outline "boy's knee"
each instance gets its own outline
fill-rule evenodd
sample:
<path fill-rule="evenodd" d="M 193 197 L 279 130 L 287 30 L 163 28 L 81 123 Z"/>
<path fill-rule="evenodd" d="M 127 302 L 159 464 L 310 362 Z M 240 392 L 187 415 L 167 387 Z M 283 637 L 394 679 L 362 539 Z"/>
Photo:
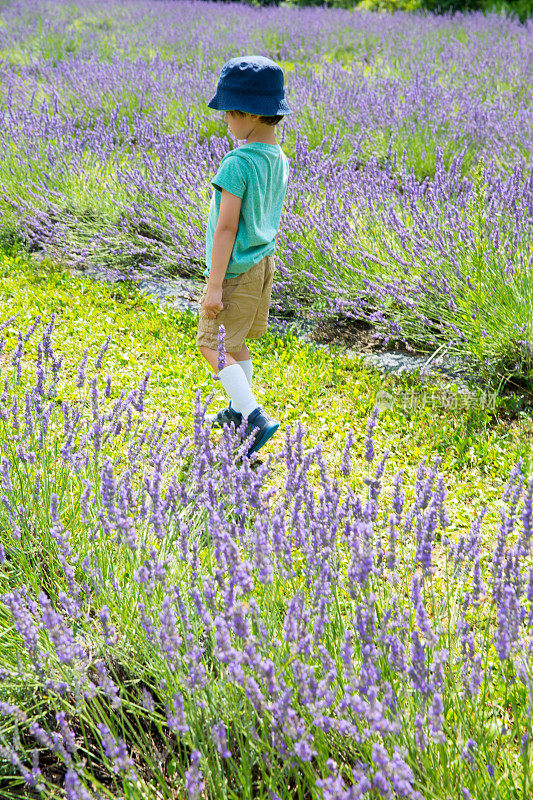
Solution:
<path fill-rule="evenodd" d="M 213 349 L 206 346 L 205 345 L 197 344 L 197 348 L 201 355 L 205 358 L 206 358 L 212 353 L 217 351 L 213 351 Z"/>

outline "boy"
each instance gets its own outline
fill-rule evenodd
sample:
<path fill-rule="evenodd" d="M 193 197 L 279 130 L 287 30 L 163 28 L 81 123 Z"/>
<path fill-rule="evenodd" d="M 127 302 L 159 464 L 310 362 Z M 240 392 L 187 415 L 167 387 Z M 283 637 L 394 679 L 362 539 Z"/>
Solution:
<path fill-rule="evenodd" d="M 275 125 L 291 111 L 285 99 L 283 70 L 274 62 L 260 55 L 232 58 L 223 66 L 215 95 L 208 104 L 210 108 L 226 111 L 225 120 L 235 138 L 247 142 L 225 155 L 215 176 L 211 182 L 214 187 L 209 213 L 206 237 L 206 286 L 200 302 L 197 346 L 230 397 L 230 406 L 210 418 L 214 425 L 221 426 L 233 422 L 237 429 L 245 419 L 244 437 L 254 434 L 247 452 L 248 456 L 260 449 L 280 426 L 261 409 L 251 389 L 253 363 L 244 339 L 261 337 L 266 332 L 273 278 L 275 241 L 288 181 L 288 161 L 275 139 Z M 222 323 L 225 327 L 226 366 L 218 368 L 218 329 Z"/>

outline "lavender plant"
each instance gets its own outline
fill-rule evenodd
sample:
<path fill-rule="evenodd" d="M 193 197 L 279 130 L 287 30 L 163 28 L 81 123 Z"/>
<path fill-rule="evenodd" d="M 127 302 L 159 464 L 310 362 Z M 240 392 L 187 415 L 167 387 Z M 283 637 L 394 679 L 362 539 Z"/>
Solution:
<path fill-rule="evenodd" d="M 369 419 L 365 447 L 367 471 L 361 486 L 353 479 L 353 437 L 348 435 L 337 479 L 330 474 L 319 446 L 307 449 L 303 427 L 286 431 L 281 451 L 259 465 L 233 458 L 239 442 L 230 428 L 215 442 L 198 396 L 193 432 L 169 431 L 164 420 L 145 414 L 149 377 L 114 401 L 103 373 L 107 341 L 93 363 L 84 356 L 75 377 L 77 400 L 57 402 L 66 380 L 54 342 L 54 322 L 35 322 L 16 336 L 18 344 L 3 356 L 0 407 L 0 615 L 2 636 L 0 734 L 2 796 L 15 797 L 25 790 L 43 797 L 101 798 L 163 796 L 244 798 L 481 797 L 529 798 L 531 790 L 531 642 L 533 567 L 531 556 L 533 480 L 518 462 L 504 489 L 500 525 L 495 533 L 483 526 L 484 508 L 473 518 L 469 534 L 453 539 L 439 459 L 420 464 L 411 494 L 401 471 L 394 476 L 390 497 L 382 491 L 388 453 L 375 454 L 376 410 Z"/>

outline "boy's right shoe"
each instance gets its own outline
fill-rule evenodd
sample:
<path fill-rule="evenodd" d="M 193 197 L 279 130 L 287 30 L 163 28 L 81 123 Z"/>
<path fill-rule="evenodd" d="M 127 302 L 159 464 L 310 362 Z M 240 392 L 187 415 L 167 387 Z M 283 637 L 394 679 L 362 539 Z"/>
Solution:
<path fill-rule="evenodd" d="M 269 417 L 262 409 L 258 407 L 248 416 L 246 428 L 242 437 L 245 439 L 255 432 L 255 434 L 248 446 L 246 453 L 249 456 L 258 451 L 275 433 L 279 427 L 279 422 Z"/>

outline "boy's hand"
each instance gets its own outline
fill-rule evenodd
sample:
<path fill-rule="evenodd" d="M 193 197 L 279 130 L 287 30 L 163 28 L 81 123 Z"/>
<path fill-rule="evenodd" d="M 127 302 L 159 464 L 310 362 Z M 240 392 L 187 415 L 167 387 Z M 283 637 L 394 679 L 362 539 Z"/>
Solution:
<path fill-rule="evenodd" d="M 210 319 L 215 319 L 219 312 L 223 310 L 222 297 L 222 288 L 216 289 L 208 288 L 202 304 L 207 317 Z"/>

